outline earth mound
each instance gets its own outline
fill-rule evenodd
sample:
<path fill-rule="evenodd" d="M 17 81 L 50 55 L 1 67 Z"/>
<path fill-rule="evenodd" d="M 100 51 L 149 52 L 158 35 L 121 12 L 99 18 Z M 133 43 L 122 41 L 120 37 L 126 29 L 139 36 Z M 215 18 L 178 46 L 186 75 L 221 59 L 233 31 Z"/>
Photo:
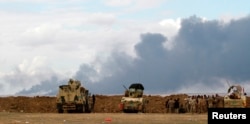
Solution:
<path fill-rule="evenodd" d="M 6 97 L 0 97 L 0 112 L 16 112 L 37 113 L 57 113 L 56 104 L 56 97 L 46 96 L 36 96 L 32 97 L 26 96 L 10 96 Z M 114 95 L 110 96 L 106 95 L 98 95 L 97 93 L 96 97 L 96 101 L 93 112 L 98 113 L 117 113 L 121 112 L 118 106 L 123 95 Z M 164 113 L 166 109 L 165 106 L 165 101 L 171 97 L 172 98 L 179 98 L 180 100 L 180 104 L 184 104 L 184 98 L 188 98 L 188 95 L 184 94 L 175 94 L 167 96 L 153 95 L 144 95 L 145 98 L 149 100 L 146 111 L 148 113 Z M 247 97 L 247 107 L 250 107 L 250 97 Z"/>

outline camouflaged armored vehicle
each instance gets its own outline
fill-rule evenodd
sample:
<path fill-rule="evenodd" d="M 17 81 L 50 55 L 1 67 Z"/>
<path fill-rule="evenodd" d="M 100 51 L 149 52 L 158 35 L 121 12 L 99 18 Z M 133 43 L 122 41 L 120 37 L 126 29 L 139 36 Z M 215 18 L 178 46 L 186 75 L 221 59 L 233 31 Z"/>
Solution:
<path fill-rule="evenodd" d="M 142 113 L 146 112 L 146 105 L 148 102 L 143 96 L 143 92 L 144 88 L 142 84 L 140 83 L 134 83 L 129 86 L 129 89 L 128 89 L 125 87 L 126 88 L 125 93 L 121 100 L 120 106 L 120 110 L 124 112 L 134 112 L 132 113 L 142 112 Z"/>
<path fill-rule="evenodd" d="M 246 106 L 246 93 L 244 92 L 244 88 L 243 88 L 239 85 L 233 85 L 229 87 L 227 95 L 224 96 L 224 108 L 246 108 L 247 104 Z"/>
<path fill-rule="evenodd" d="M 82 86 L 81 87 L 81 82 L 77 80 L 70 79 L 67 85 L 60 85 L 56 99 L 56 104 L 58 112 L 58 113 L 69 112 L 73 112 L 86 113 L 91 112 L 91 108 L 93 107 L 93 103 L 91 99 L 89 91 Z"/>

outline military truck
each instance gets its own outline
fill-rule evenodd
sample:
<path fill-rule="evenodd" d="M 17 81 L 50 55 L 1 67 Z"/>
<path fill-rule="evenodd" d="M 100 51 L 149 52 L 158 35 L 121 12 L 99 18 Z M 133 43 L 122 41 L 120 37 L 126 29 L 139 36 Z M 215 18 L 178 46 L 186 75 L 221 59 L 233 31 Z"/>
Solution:
<path fill-rule="evenodd" d="M 70 112 L 87 113 L 91 112 L 91 108 L 92 108 L 94 103 L 92 102 L 91 97 L 89 91 L 82 86 L 81 87 L 81 82 L 77 80 L 70 79 L 67 85 L 60 85 L 56 99 L 56 105 L 58 112 L 59 113 Z"/>
<path fill-rule="evenodd" d="M 125 90 L 125 94 L 124 95 L 121 99 L 121 101 L 119 105 L 120 106 L 120 110 L 126 113 L 130 112 L 135 113 L 141 112 L 144 113 L 146 112 L 146 104 L 148 103 L 148 99 L 147 101 L 146 98 L 143 97 L 143 93 L 144 87 L 141 83 L 134 83 L 129 86 L 129 89 L 127 89 L 124 85 Z"/>
<path fill-rule="evenodd" d="M 246 103 L 246 93 L 244 92 L 244 88 L 242 86 L 238 85 L 231 85 L 228 89 L 227 95 L 224 96 L 224 108 L 246 108 L 247 104 Z"/>

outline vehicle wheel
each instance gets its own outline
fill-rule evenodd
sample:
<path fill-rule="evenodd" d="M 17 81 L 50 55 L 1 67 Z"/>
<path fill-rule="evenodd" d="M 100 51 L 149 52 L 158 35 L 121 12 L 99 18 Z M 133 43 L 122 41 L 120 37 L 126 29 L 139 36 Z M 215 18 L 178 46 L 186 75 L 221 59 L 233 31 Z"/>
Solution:
<path fill-rule="evenodd" d="M 58 113 L 63 113 L 63 110 L 62 109 L 58 109 Z"/>
<path fill-rule="evenodd" d="M 146 108 L 144 107 L 143 106 L 142 113 L 146 113 Z"/>
<path fill-rule="evenodd" d="M 82 113 L 85 113 L 86 111 L 86 110 L 85 106 L 82 106 Z"/>
<path fill-rule="evenodd" d="M 64 112 L 62 108 L 62 104 L 57 103 L 57 109 L 58 113 L 63 113 Z"/>

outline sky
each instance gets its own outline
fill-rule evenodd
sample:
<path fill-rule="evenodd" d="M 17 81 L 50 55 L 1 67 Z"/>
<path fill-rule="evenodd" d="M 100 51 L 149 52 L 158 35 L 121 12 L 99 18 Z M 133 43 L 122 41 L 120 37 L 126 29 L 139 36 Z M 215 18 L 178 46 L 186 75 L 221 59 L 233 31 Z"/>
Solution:
<path fill-rule="evenodd" d="M 129 87 L 130 84 L 139 82 L 143 84 L 145 89 L 145 94 L 164 94 L 187 93 L 226 93 L 229 86 L 239 84 L 243 86 L 246 92 L 250 92 L 250 38 L 249 34 L 250 30 L 249 1 L 245 0 L 238 1 L 212 0 L 109 0 L 0 0 L 0 95 L 56 95 L 58 90 L 59 85 L 67 84 L 70 78 L 81 81 L 82 85 L 86 88 L 93 94 L 123 94 L 125 90 L 123 86 Z"/>

